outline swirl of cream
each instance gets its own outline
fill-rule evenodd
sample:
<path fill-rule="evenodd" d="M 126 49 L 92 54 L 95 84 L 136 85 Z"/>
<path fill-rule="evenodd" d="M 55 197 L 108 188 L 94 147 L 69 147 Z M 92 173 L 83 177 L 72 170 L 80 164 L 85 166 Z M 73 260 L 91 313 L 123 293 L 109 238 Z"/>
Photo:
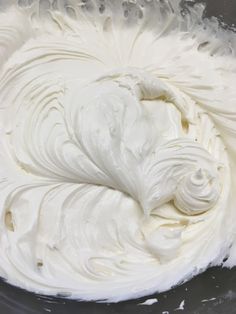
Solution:
<path fill-rule="evenodd" d="M 201 16 L 201 6 L 192 7 L 193 14 L 183 17 L 175 0 L 170 6 L 167 1 L 135 2 L 105 1 L 102 7 L 100 2 L 89 0 L 83 1 L 71 0 L 69 6 L 63 1 L 34 0 L 29 7 L 21 8 L 15 4 L 0 17 L 0 121 L 0 253 L 1 259 L 0 274 L 11 283 L 33 291 L 54 295 L 58 294 L 85 300 L 106 300 L 114 302 L 166 290 L 209 266 L 220 264 L 234 240 L 235 200 L 235 156 L 236 122 L 235 59 L 231 47 L 236 40 L 232 34 L 218 30 L 211 36 L 212 29 L 193 21 Z M 203 45 L 207 38 L 211 43 Z M 226 94 L 228 106 L 224 106 Z"/>
<path fill-rule="evenodd" d="M 193 173 L 191 173 L 186 176 L 179 181 L 177 187 L 174 198 L 174 203 L 177 208 L 181 211 L 189 215 L 199 214 L 208 210 L 212 208 L 218 201 L 221 189 L 219 182 L 216 178 L 212 177 L 208 170 L 204 169 L 199 169 Z"/>

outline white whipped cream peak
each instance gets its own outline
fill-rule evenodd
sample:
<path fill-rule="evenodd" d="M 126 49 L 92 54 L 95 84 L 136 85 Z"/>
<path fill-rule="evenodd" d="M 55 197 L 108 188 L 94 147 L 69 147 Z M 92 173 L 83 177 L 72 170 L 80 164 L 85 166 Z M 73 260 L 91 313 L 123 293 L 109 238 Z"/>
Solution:
<path fill-rule="evenodd" d="M 166 290 L 190 278 L 211 265 L 220 265 L 225 256 L 229 254 L 228 267 L 235 264 L 235 221 L 236 103 L 236 33 L 221 29 L 216 20 L 202 20 L 203 5 L 196 5 L 183 15 L 178 1 L 67 1 L 44 1 L 9 1 L 8 8 L 0 1 L 0 96 L 0 217 L 0 275 L 10 283 L 41 294 L 64 295 L 76 299 L 118 301 Z"/>

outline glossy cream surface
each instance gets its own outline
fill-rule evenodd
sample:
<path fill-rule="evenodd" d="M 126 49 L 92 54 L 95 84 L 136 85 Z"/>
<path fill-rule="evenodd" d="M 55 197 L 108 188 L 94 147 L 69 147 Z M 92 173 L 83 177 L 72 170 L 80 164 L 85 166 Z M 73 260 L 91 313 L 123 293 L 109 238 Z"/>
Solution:
<path fill-rule="evenodd" d="M 10 283 L 35 292 L 46 294 L 67 296 L 75 299 L 119 301 L 166 290 L 188 279 L 212 265 L 218 265 L 229 256 L 226 266 L 234 266 L 236 259 L 235 239 L 236 199 L 235 179 L 236 145 L 236 34 L 220 28 L 216 20 L 202 20 L 202 5 L 196 5 L 182 15 L 177 1 L 48 1 L 20 1 L 1 8 L 0 19 L 0 257 L 0 275 Z"/>

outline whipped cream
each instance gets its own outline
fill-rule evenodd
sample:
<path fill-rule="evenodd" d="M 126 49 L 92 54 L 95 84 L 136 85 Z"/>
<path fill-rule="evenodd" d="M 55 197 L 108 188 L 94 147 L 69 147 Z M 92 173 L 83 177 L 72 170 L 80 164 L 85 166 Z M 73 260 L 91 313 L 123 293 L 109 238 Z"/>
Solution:
<path fill-rule="evenodd" d="M 0 275 L 10 283 L 35 292 L 87 300 L 104 300 L 115 302 L 166 290 L 188 279 L 212 265 L 220 265 L 226 256 L 230 256 L 225 265 L 234 266 L 236 259 L 235 237 L 236 201 L 235 189 L 236 135 L 236 63 L 235 50 L 236 36 L 233 32 L 221 30 L 216 20 L 202 21 L 203 5 L 195 5 L 188 13 L 182 14 L 178 1 L 96 1 L 59 1 L 13 2 L 0 13 L 0 215 Z"/>

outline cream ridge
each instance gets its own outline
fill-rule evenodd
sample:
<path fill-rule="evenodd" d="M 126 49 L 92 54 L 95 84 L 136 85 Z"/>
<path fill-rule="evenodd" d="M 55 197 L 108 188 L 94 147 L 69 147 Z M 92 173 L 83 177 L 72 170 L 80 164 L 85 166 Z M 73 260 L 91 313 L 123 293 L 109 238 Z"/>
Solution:
<path fill-rule="evenodd" d="M 37 293 L 70 297 L 74 299 L 116 302 L 167 290 L 189 279 L 213 265 L 224 265 L 230 267 L 236 264 L 235 225 L 236 207 L 236 33 L 223 29 L 215 19 L 203 19 L 203 5 L 197 4 L 182 9 L 176 0 L 109 1 L 71 0 L 12 1 L 5 6 L 0 2 L 0 215 L 0 276 L 12 284 Z"/>

